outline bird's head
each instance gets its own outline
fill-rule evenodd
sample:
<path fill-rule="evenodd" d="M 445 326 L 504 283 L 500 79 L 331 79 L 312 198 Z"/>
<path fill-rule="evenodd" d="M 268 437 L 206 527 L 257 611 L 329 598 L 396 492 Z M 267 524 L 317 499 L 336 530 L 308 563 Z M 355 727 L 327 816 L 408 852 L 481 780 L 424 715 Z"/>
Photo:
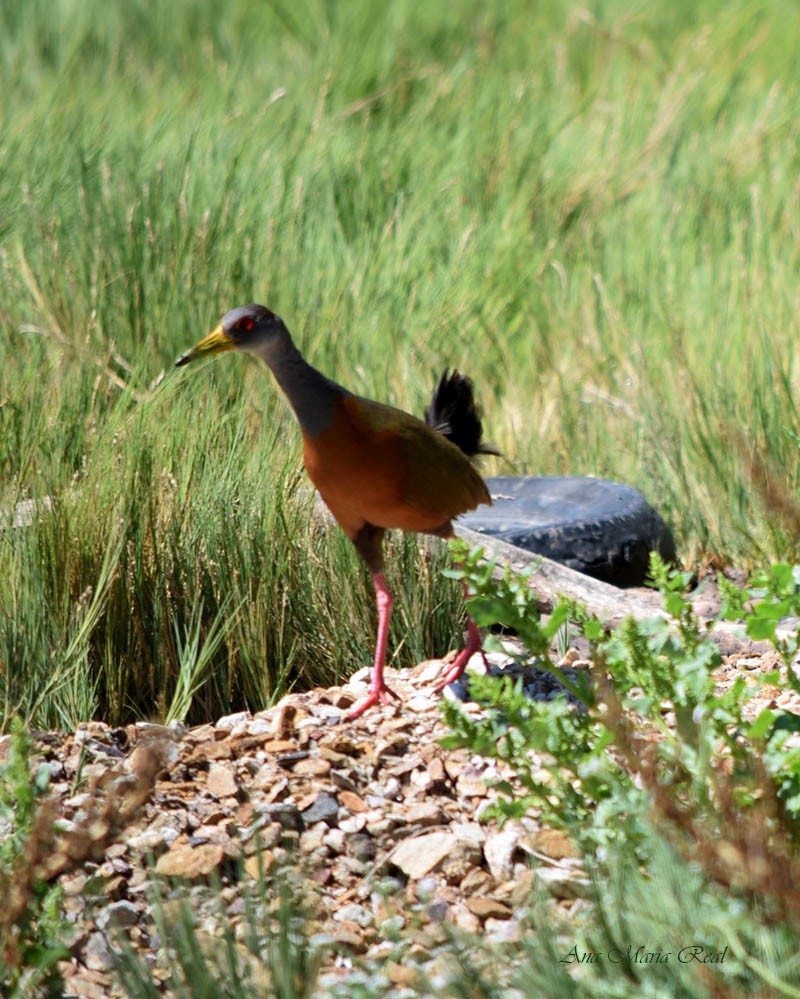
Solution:
<path fill-rule="evenodd" d="M 252 304 L 236 308 L 228 312 L 210 333 L 176 361 L 176 366 L 181 366 L 196 360 L 231 350 L 240 350 L 258 354 L 268 360 L 271 351 L 277 349 L 278 344 L 288 339 L 288 331 L 280 318 L 262 305 Z"/>

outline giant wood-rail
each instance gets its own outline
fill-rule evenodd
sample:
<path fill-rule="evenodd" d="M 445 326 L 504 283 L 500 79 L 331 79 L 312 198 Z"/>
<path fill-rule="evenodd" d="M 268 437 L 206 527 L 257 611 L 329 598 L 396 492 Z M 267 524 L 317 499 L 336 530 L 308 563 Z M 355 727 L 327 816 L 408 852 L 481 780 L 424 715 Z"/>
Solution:
<path fill-rule="evenodd" d="M 383 675 L 393 598 L 385 578 L 382 545 L 385 529 L 394 528 L 445 537 L 453 536 L 452 519 L 491 500 L 486 485 L 469 459 L 480 452 L 493 453 L 481 440 L 482 431 L 469 378 L 444 372 L 425 415 L 427 423 L 397 408 L 354 395 L 309 365 L 294 344 L 283 320 L 263 306 L 252 304 L 229 311 L 213 331 L 177 360 L 176 365 L 235 349 L 255 354 L 266 362 L 289 401 L 302 431 L 305 468 L 327 506 L 355 547 L 372 575 L 378 608 L 377 642 L 369 694 L 344 717 L 349 721 L 376 703 L 387 704 L 391 693 L 385 684 Z M 440 689 L 460 676 L 472 654 L 481 649 L 481 636 L 474 622 L 468 617 L 467 643 L 436 689 Z"/>

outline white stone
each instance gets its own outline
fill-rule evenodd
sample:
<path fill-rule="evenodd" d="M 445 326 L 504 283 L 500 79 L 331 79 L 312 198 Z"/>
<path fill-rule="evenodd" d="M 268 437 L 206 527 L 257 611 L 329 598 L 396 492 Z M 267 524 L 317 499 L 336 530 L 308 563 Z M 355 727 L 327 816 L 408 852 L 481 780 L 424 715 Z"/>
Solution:
<path fill-rule="evenodd" d="M 434 870 L 455 848 L 458 837 L 449 831 L 438 831 L 407 839 L 400 843 L 391 856 L 391 862 L 401 870 L 410 878 L 418 880 Z"/>
<path fill-rule="evenodd" d="M 483 848 L 485 857 L 491 873 L 495 880 L 499 882 L 507 880 L 511 875 L 513 867 L 513 857 L 522 830 L 514 824 L 509 823 L 504 826 L 502 830 L 490 832 L 487 836 Z"/>

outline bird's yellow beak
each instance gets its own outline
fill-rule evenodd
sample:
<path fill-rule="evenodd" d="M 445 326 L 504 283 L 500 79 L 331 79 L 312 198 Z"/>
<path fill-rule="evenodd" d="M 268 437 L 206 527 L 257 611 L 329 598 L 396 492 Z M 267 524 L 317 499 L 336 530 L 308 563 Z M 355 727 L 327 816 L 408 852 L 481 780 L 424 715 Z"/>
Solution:
<path fill-rule="evenodd" d="M 175 366 L 182 366 L 198 359 L 235 349 L 236 345 L 234 341 L 224 329 L 221 323 L 205 337 L 175 362 Z"/>

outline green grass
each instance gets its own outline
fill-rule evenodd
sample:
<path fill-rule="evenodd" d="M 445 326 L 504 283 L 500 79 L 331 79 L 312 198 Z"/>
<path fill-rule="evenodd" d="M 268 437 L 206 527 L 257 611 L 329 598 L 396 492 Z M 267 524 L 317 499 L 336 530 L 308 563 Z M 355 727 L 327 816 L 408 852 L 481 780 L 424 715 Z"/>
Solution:
<path fill-rule="evenodd" d="M 797 227 L 800 97 L 794 83 L 800 13 L 769 2 L 537 3 L 326 2 L 105 4 L 89 0 L 7 0 L 0 12 L 0 510 L 27 498 L 52 497 L 55 511 L 30 530 L 0 531 L 0 708 L 5 718 L 21 709 L 42 724 L 68 724 L 95 712 L 111 720 L 181 711 L 201 669 L 190 718 L 245 704 L 258 708 L 283 688 L 347 674 L 370 659 L 374 620 L 368 580 L 341 536 L 310 524 L 296 431 L 274 384 L 250 359 L 226 358 L 202 370 L 170 371 L 172 360 L 235 304 L 260 300 L 282 314 L 311 361 L 352 389 L 419 412 L 440 368 L 457 365 L 476 379 L 489 433 L 520 473 L 598 474 L 640 486 L 673 525 L 686 564 L 708 559 L 751 565 L 798 555 L 789 520 L 765 509 L 766 493 L 793 497 L 800 477 L 796 414 L 800 231 Z M 401 596 L 393 643 L 404 642 L 399 662 L 443 651 L 459 639 L 458 593 L 404 543 L 392 559 Z M 216 650 L 197 662 L 209 638 Z"/>

